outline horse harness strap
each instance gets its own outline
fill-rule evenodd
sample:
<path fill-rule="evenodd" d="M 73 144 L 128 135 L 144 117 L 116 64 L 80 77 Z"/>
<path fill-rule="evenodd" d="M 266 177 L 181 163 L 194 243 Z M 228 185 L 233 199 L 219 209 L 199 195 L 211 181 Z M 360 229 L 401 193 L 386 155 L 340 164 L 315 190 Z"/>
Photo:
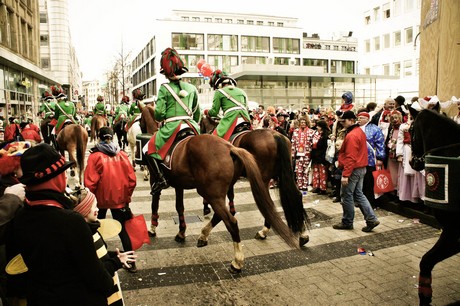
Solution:
<path fill-rule="evenodd" d="M 224 112 L 224 115 L 228 113 L 229 112 L 236 110 L 246 110 L 247 108 L 240 102 L 235 99 L 222 89 L 218 89 L 219 92 L 223 94 L 226 98 L 238 106 L 232 107 L 228 109 Z"/>
<path fill-rule="evenodd" d="M 179 103 L 181 107 L 185 110 L 189 117 L 192 117 L 193 113 L 192 112 L 179 97 L 176 93 L 170 86 L 168 83 L 163 84 L 163 85 L 171 94 L 175 100 Z"/>
<path fill-rule="evenodd" d="M 72 116 L 68 114 L 63 110 L 59 104 L 60 103 L 56 103 L 56 105 L 60 110 L 63 114 L 64 115 L 70 119 L 72 119 Z"/>

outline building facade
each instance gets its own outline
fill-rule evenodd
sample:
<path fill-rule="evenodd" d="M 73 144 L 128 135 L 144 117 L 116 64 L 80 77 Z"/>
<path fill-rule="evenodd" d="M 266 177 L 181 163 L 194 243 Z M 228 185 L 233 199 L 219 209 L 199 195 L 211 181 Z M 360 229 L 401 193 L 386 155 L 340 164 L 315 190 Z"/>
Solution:
<path fill-rule="evenodd" d="M 420 26 L 420 16 L 421 0 L 374 0 L 366 2 L 362 30 L 359 35 L 360 57 L 360 74 L 371 75 L 393 76 L 394 79 L 385 79 L 378 83 L 376 89 L 377 102 L 382 103 L 388 97 L 404 96 L 408 100 L 419 95 L 419 74 L 420 42 L 419 38 Z"/>
<path fill-rule="evenodd" d="M 202 76 L 196 65 L 202 59 L 214 69 L 223 69 L 238 81 L 238 86 L 246 90 L 250 100 L 256 101 L 262 104 L 282 106 L 289 109 L 298 109 L 307 104 L 313 107 L 322 106 L 337 107 L 341 102 L 341 96 L 344 91 L 351 91 L 355 94 L 356 100 L 362 104 L 375 98 L 376 84 L 383 78 L 393 78 L 378 76 L 357 74 L 358 60 L 358 49 L 357 40 L 348 32 L 332 40 L 324 40 L 314 33 L 310 36 L 299 27 L 297 18 L 272 16 L 193 11 L 183 11 L 175 10 L 169 18 L 157 20 L 159 32 L 152 33 L 152 38 L 133 61 L 133 88 L 142 88 L 149 98 L 155 97 L 160 84 L 167 80 L 159 73 L 161 53 L 166 47 L 173 47 L 181 54 L 189 70 L 183 77 L 188 81 L 196 85 L 200 92 L 200 103 L 207 104 L 212 100 L 213 93 L 209 87 L 207 78 Z"/>

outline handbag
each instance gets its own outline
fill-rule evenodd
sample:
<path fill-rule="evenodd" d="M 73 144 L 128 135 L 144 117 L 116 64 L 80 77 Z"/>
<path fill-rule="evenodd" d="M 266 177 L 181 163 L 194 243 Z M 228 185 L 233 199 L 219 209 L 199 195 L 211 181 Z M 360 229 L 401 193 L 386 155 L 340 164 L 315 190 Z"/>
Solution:
<path fill-rule="evenodd" d="M 130 219 L 126 221 L 124 225 L 127 233 L 130 238 L 133 250 L 137 250 L 145 243 L 150 244 L 150 239 L 148 233 L 146 222 L 144 216 L 142 215 L 134 216 Z"/>
<path fill-rule="evenodd" d="M 325 159 L 330 163 L 332 163 L 333 162 L 336 150 L 335 146 L 335 142 L 336 141 L 332 140 L 327 141 L 329 142 L 328 146 L 326 150 Z"/>
<path fill-rule="evenodd" d="M 382 166 L 382 168 L 378 170 L 373 171 L 374 183 L 374 193 L 378 194 L 390 192 L 394 190 L 394 186 L 391 177 L 390 171 Z"/>

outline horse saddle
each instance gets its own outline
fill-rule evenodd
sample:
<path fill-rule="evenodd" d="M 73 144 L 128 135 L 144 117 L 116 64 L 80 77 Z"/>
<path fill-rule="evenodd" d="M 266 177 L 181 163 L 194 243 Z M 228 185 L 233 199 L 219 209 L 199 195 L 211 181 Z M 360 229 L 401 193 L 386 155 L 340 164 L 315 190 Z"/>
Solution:
<path fill-rule="evenodd" d="M 194 131 L 191 127 L 186 124 L 182 124 L 179 132 L 177 133 L 175 138 L 172 144 L 169 148 L 162 163 L 167 169 L 171 170 L 172 166 L 171 162 L 172 162 L 173 155 L 178 144 L 190 137 L 196 135 Z"/>
<path fill-rule="evenodd" d="M 251 123 L 244 120 L 245 119 L 239 118 L 238 117 L 236 126 L 232 134 L 229 139 L 229 142 L 232 144 L 237 137 L 250 131 L 251 131 Z"/>

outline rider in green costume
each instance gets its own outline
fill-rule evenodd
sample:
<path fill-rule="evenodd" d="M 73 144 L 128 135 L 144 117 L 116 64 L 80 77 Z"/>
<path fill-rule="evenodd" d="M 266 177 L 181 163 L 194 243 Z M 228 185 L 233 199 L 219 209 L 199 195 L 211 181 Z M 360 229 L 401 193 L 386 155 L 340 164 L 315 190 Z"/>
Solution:
<path fill-rule="evenodd" d="M 210 81 L 210 85 L 215 91 L 212 108 L 208 110 L 204 110 L 204 115 L 212 117 L 216 117 L 222 108 L 224 115 L 215 129 L 213 134 L 225 139 L 228 140 L 233 133 L 237 125 L 242 122 L 246 122 L 250 125 L 250 116 L 248 112 L 247 105 L 248 99 L 246 93 L 240 88 L 236 87 L 237 83 L 234 79 L 230 77 L 224 72 L 220 70 L 213 71 Z"/>
<path fill-rule="evenodd" d="M 105 105 L 103 101 L 104 101 L 104 97 L 99 95 L 97 98 L 97 102 L 94 107 L 93 109 L 93 113 L 96 115 L 101 115 L 105 117 L 106 117 L 106 110 Z"/>
<path fill-rule="evenodd" d="M 73 123 L 77 123 L 77 120 L 75 119 L 76 113 L 76 105 L 72 102 L 67 100 L 67 96 L 61 88 L 61 91 L 56 97 L 57 103 L 55 109 L 55 114 L 54 118 L 58 119 L 55 128 L 55 135 L 57 135 L 63 127 L 64 123 L 69 120 Z"/>
<path fill-rule="evenodd" d="M 117 106 L 114 113 L 115 117 L 113 123 L 114 126 L 124 118 L 121 117 L 127 118 L 128 113 L 129 109 L 129 97 L 127 96 L 123 96 L 123 97 L 120 104 Z"/>
<path fill-rule="evenodd" d="M 160 62 L 161 68 L 160 72 L 166 76 L 169 82 L 161 85 L 159 91 L 155 109 L 155 120 L 164 122 L 157 132 L 152 137 L 148 145 L 148 155 L 154 158 L 146 158 L 156 172 L 153 174 L 155 181 L 152 187 L 152 195 L 169 186 L 168 185 L 161 170 L 158 165 L 157 160 L 163 160 L 171 144 L 169 140 L 174 139 L 184 123 L 193 130 L 195 134 L 199 134 L 199 127 L 197 123 L 200 119 L 200 110 L 198 102 L 198 93 L 196 87 L 191 84 L 181 81 L 180 75 L 188 71 L 176 50 L 168 48 L 162 52 L 162 56 Z"/>
<path fill-rule="evenodd" d="M 140 116 L 141 112 L 140 108 L 138 107 L 138 103 L 143 100 L 146 96 L 141 92 L 140 88 L 139 90 L 134 90 L 133 93 L 133 101 L 130 106 L 128 110 L 129 121 L 126 125 L 126 126 L 125 130 L 128 131 L 129 129 L 138 117 Z"/>
<path fill-rule="evenodd" d="M 51 94 L 47 91 L 45 91 L 43 95 L 44 96 L 43 101 L 39 109 L 39 114 L 40 114 L 44 113 L 43 118 L 44 119 L 52 119 L 54 115 L 56 102 Z"/>

